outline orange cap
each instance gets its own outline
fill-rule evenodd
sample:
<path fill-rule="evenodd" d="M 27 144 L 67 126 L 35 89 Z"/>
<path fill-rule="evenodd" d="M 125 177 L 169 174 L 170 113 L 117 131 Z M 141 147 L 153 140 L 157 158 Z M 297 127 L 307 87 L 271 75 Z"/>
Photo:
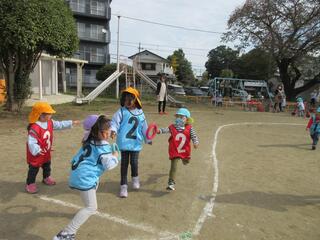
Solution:
<path fill-rule="evenodd" d="M 127 92 L 133 94 L 135 97 L 137 101 L 141 108 L 142 108 L 142 104 L 140 98 L 140 94 L 138 90 L 134 88 L 130 87 L 129 87 L 124 90 L 123 91 L 123 92 Z"/>
<path fill-rule="evenodd" d="M 38 102 L 33 105 L 31 113 L 29 115 L 29 123 L 35 123 L 39 118 L 42 113 L 45 113 L 52 114 L 57 112 L 51 107 L 51 105 L 46 102 Z"/>

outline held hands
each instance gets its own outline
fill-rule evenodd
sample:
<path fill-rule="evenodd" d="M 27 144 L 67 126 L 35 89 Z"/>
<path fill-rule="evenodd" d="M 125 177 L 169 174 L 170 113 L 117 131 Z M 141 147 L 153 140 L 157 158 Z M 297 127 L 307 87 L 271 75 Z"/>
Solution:
<path fill-rule="evenodd" d="M 113 141 L 116 137 L 116 132 L 115 131 L 111 131 L 111 132 L 110 136 Z"/>
<path fill-rule="evenodd" d="M 80 125 L 80 121 L 78 120 L 73 120 L 72 122 L 72 126 L 73 125 L 77 126 Z"/>
<path fill-rule="evenodd" d="M 119 155 L 118 151 L 115 151 L 111 154 L 118 159 Z"/>
<path fill-rule="evenodd" d="M 158 101 L 160 100 L 160 96 L 158 94 L 156 97 L 157 102 Z"/>

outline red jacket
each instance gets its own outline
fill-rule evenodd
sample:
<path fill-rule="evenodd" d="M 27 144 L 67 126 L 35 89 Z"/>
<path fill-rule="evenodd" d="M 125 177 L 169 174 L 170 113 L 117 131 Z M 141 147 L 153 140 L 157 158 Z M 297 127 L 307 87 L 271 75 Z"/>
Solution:
<path fill-rule="evenodd" d="M 40 127 L 40 126 L 36 124 L 32 124 L 29 128 L 29 130 L 28 134 L 35 138 L 42 151 L 46 152 L 45 153 L 36 155 L 37 156 L 33 156 L 30 151 L 27 142 L 27 163 L 35 167 L 40 167 L 45 163 L 51 160 L 51 149 L 53 141 L 53 123 L 50 119 L 47 123 L 47 129 L 44 129 Z"/>
<path fill-rule="evenodd" d="M 169 141 L 169 157 L 171 160 L 175 158 L 188 159 L 190 159 L 191 151 L 191 147 L 190 143 L 191 139 L 191 125 L 186 125 L 184 130 L 182 131 L 178 131 L 173 124 L 169 126 L 169 127 L 171 134 L 171 135 L 168 141 Z"/>

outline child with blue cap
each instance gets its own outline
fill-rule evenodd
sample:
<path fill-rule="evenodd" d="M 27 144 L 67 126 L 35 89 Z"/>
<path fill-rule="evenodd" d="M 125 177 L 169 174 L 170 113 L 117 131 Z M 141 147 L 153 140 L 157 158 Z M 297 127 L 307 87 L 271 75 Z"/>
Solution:
<path fill-rule="evenodd" d="M 158 134 L 165 133 L 170 133 L 171 135 L 169 139 L 169 158 L 171 161 L 171 165 L 169 174 L 168 185 L 167 190 L 175 190 L 175 178 L 177 169 L 177 165 L 180 159 L 185 166 L 189 163 L 191 154 L 191 141 L 192 141 L 195 149 L 199 146 L 199 141 L 197 136 L 192 126 L 193 120 L 190 113 L 188 109 L 184 108 L 179 108 L 175 115 L 175 122 L 166 128 L 161 128 L 158 130 Z"/>
<path fill-rule="evenodd" d="M 310 119 L 306 128 L 306 130 L 308 130 L 310 131 L 310 135 L 313 141 L 312 146 L 312 150 L 315 150 L 319 139 L 320 131 L 320 107 L 318 107 L 315 114 L 312 115 Z"/>

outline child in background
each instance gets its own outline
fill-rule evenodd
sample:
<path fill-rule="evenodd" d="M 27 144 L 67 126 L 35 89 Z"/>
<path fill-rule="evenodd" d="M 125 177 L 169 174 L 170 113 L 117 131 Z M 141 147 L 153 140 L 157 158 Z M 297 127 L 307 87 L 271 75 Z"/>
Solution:
<path fill-rule="evenodd" d="M 131 166 L 132 188 L 136 190 L 140 188 L 140 183 L 138 173 L 138 161 L 139 153 L 142 149 L 142 144 L 145 142 L 152 143 L 146 140 L 146 131 L 148 127 L 145 116 L 142 110 L 142 106 L 139 93 L 136 89 L 129 87 L 122 92 L 120 103 L 121 107 L 114 115 L 112 119 L 111 129 L 113 138 L 117 134 L 117 143 L 121 153 L 121 171 L 120 192 L 119 196 L 122 198 L 128 197 L 128 190 L 127 175 L 129 162 Z"/>
<path fill-rule="evenodd" d="M 194 130 L 191 125 L 193 120 L 189 111 L 185 108 L 179 108 L 175 115 L 176 119 L 175 118 L 175 123 L 166 128 L 161 128 L 158 130 L 158 134 L 165 133 L 170 133 L 171 135 L 169 139 L 169 158 L 171 161 L 171 165 L 169 175 L 167 190 L 175 190 L 175 178 L 177 169 L 177 165 L 180 159 L 184 165 L 188 164 L 190 160 L 191 151 L 190 140 L 192 140 L 195 149 L 199 146 L 199 141 L 197 136 Z"/>
<path fill-rule="evenodd" d="M 83 126 L 84 126 L 85 132 L 83 139 L 83 145 L 76 155 L 73 158 L 71 162 L 71 170 L 69 180 L 69 186 L 74 189 L 80 190 L 80 196 L 85 206 L 85 207 L 78 211 L 78 212 L 67 226 L 54 237 L 53 240 L 71 240 L 75 239 L 75 235 L 81 225 L 85 223 L 90 216 L 96 213 L 97 205 L 96 193 L 101 175 L 106 171 L 108 171 L 116 167 L 119 161 L 117 151 L 113 152 L 111 146 L 107 141 L 110 135 L 110 130 L 111 120 L 106 118 L 106 116 L 89 115 L 85 120 Z"/>
<path fill-rule="evenodd" d="M 300 117 L 304 117 L 305 115 L 305 105 L 302 97 L 298 97 L 297 100 L 297 104 L 298 116 Z"/>
<path fill-rule="evenodd" d="M 38 192 L 38 190 L 35 182 L 40 166 L 43 170 L 43 183 L 47 185 L 51 186 L 56 184 L 55 180 L 51 177 L 51 149 L 53 142 L 53 130 L 58 130 L 71 128 L 74 124 L 78 124 L 81 122 L 72 120 L 66 121 L 57 121 L 50 119 L 55 112 L 49 104 L 45 102 L 38 102 L 33 105 L 31 113 L 29 115 L 28 135 L 27 146 L 27 162 L 29 166 L 25 189 L 29 193 L 34 193 Z"/>
<path fill-rule="evenodd" d="M 306 128 L 306 130 L 308 130 L 310 131 L 310 135 L 313 141 L 312 146 L 312 150 L 315 150 L 319 139 L 320 131 L 320 107 L 318 107 L 315 114 L 312 115 L 310 119 Z"/>

